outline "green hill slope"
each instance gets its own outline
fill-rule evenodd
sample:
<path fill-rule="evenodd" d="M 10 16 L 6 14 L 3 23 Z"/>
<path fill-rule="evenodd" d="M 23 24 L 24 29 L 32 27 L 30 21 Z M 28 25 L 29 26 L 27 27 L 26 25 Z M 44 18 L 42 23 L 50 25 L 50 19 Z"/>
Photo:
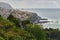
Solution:
<path fill-rule="evenodd" d="M 27 24 L 28 21 L 24 21 L 22 22 L 26 24 L 25 25 L 23 24 L 21 24 L 25 26 L 24 27 L 24 29 L 19 28 L 21 27 L 16 26 L 18 22 L 19 21 L 15 20 L 12 16 L 10 21 L 10 18 L 9 20 L 4 18 L 0 16 L 0 40 L 45 40 L 45 34 L 43 28 L 40 28 L 43 26 L 39 26 L 35 24 L 34 23 L 34 27 L 33 24 L 29 23 Z M 13 21 L 13 19 L 14 19 L 14 20 Z M 16 21 L 16 22 L 15 23 L 15 21 Z"/>

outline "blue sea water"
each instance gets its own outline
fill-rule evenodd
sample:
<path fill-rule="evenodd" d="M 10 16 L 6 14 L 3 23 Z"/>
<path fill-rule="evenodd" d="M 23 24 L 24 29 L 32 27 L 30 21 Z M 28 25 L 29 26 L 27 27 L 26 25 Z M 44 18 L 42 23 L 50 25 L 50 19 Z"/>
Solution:
<path fill-rule="evenodd" d="M 47 23 L 43 24 L 43 27 L 46 28 L 59 28 L 60 30 L 60 9 L 55 8 L 57 9 L 54 9 L 50 8 L 52 9 L 44 8 L 31 8 L 27 9 L 24 9 L 24 10 L 36 13 L 40 16 L 43 17 L 47 18 L 55 22 L 50 23 Z M 59 23 L 56 22 L 57 20 L 58 22 Z"/>

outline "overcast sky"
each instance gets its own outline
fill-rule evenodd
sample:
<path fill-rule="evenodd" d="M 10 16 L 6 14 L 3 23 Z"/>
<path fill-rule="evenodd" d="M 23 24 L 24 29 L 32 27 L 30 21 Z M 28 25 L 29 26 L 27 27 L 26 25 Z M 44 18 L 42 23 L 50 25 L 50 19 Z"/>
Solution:
<path fill-rule="evenodd" d="M 6 2 L 10 4 L 15 8 L 60 8 L 60 1 L 58 0 L 0 0 L 0 2 Z"/>

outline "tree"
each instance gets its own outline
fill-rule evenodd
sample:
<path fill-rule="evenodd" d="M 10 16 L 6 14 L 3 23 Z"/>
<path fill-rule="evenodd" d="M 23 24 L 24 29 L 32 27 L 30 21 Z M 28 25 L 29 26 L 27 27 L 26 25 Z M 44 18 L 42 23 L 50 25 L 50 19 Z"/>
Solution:
<path fill-rule="evenodd" d="M 0 40 L 4 40 L 4 38 L 2 37 L 0 37 Z"/>
<path fill-rule="evenodd" d="M 34 37 L 38 39 L 36 40 L 45 40 L 45 35 L 44 30 L 41 25 L 39 25 L 33 24 L 35 25 L 31 24 L 27 24 L 25 28 L 25 30 L 32 34 L 34 36 L 36 36 Z"/>
<path fill-rule="evenodd" d="M 20 20 L 19 20 L 12 15 L 9 15 L 9 17 L 7 19 L 12 22 L 18 27 L 20 27 Z"/>
<path fill-rule="evenodd" d="M 60 30 L 58 33 L 58 38 L 57 36 L 58 40 L 60 40 Z"/>
<path fill-rule="evenodd" d="M 1 14 L 0 16 L 1 18 Z"/>

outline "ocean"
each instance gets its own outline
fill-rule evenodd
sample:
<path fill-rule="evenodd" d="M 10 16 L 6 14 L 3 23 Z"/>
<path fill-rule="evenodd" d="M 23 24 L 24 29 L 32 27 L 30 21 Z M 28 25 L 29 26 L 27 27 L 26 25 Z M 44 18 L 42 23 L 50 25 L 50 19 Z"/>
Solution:
<path fill-rule="evenodd" d="M 36 13 L 41 17 L 43 18 L 43 17 L 53 21 L 53 22 L 43 24 L 43 28 L 52 28 L 56 29 L 56 28 L 60 29 L 60 9 L 55 8 L 55 9 L 50 8 L 52 9 L 46 8 L 26 8 L 22 10 L 33 12 Z"/>

